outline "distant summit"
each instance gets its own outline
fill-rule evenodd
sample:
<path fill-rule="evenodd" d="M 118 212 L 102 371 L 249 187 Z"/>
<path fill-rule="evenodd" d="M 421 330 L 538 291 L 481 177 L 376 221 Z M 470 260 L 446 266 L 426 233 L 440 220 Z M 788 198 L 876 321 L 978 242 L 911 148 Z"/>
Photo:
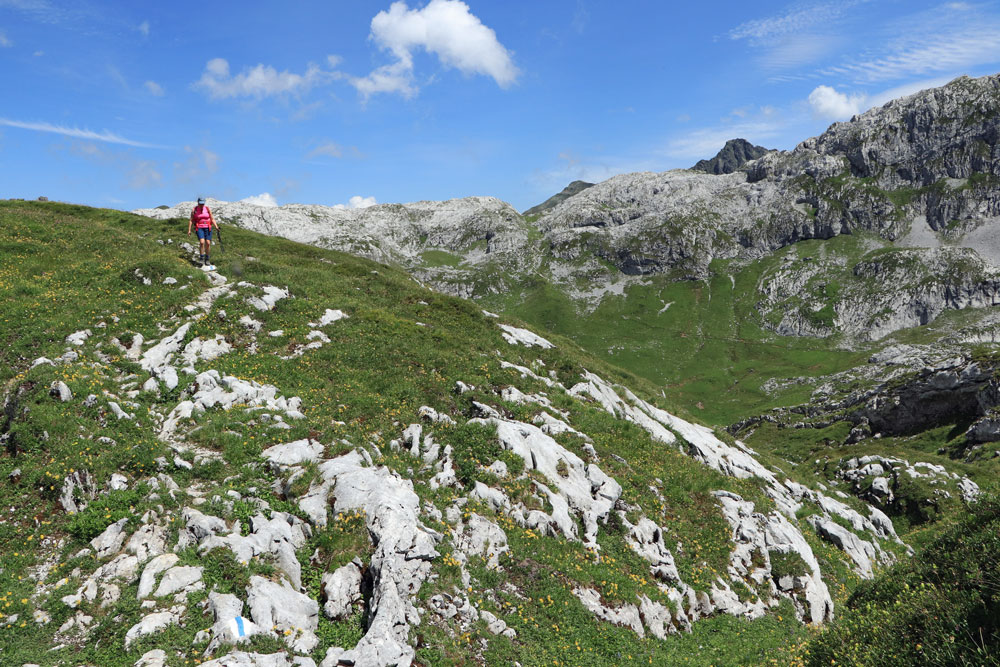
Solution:
<path fill-rule="evenodd" d="M 584 190 L 593 186 L 595 184 L 579 180 L 572 182 L 559 193 L 551 197 L 544 202 L 529 209 L 523 212 L 523 216 L 538 215 L 547 212 L 565 200 Z"/>
<path fill-rule="evenodd" d="M 707 172 L 713 174 L 728 174 L 737 170 L 747 162 L 759 158 L 771 150 L 763 147 L 754 145 L 741 138 L 736 138 L 728 141 L 715 157 L 710 160 L 702 160 L 695 164 L 693 169 Z"/>

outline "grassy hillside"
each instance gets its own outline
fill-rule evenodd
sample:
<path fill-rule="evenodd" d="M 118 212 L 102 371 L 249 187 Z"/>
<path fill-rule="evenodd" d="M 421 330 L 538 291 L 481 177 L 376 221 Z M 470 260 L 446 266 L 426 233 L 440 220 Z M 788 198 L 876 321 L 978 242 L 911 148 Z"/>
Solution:
<path fill-rule="evenodd" d="M 217 297 L 204 314 L 189 308 L 212 284 L 183 251 L 185 221 L 154 222 L 128 214 L 50 203 L 0 202 L 0 272 L 4 403 L 0 504 L 7 509 L 0 525 L 0 663 L 131 665 L 149 649 L 164 648 L 169 666 L 203 661 L 211 618 L 200 605 L 211 591 L 241 595 L 252 574 L 275 579 L 278 565 L 266 556 L 238 564 L 226 550 L 179 549 L 180 565 L 203 567 L 203 589 L 189 592 L 175 623 L 124 648 L 126 632 L 152 609 L 167 609 L 169 600 L 141 606 L 134 578 L 117 583 L 119 597 L 104 593 L 72 607 L 65 602 L 107 558 L 86 550 L 89 541 L 120 520 L 129 533 L 146 524 L 164 528 L 170 546 L 184 530 L 183 509 L 201 497 L 200 511 L 246 526 L 264 502 L 272 509 L 302 517 L 298 502 L 318 473 L 313 466 L 288 485 L 260 456 L 266 447 L 308 437 L 322 444 L 327 458 L 373 443 L 377 461 L 410 480 L 421 501 L 446 511 L 460 494 L 428 484 L 433 472 L 389 445 L 426 405 L 455 418 L 459 425 L 437 428 L 437 439 L 454 447 L 458 477 L 468 485 L 480 480 L 531 506 L 547 509 L 531 486 L 538 475 L 498 477 L 481 467 L 498 457 L 516 474 L 525 463 L 499 447 L 494 434 L 466 422 L 476 400 L 497 407 L 511 418 L 530 422 L 539 406 L 504 401 L 497 394 L 507 387 L 547 394 L 573 425 L 590 435 L 602 469 L 621 483 L 626 506 L 643 507 L 669 529 L 663 540 L 676 554 L 678 572 L 697 590 L 706 590 L 730 561 L 730 530 L 711 492 L 724 488 L 754 501 L 762 513 L 774 506 L 757 481 L 726 477 L 649 437 L 643 430 L 502 365 L 502 361 L 549 371 L 568 388 L 588 369 L 669 407 L 649 383 L 587 355 L 567 338 L 553 337 L 556 348 L 544 350 L 508 344 L 493 320 L 472 304 L 424 290 L 400 271 L 352 257 L 230 228 L 212 257 L 234 292 Z M 525 529 L 483 504 L 467 508 L 501 523 L 511 544 L 502 575 L 475 558 L 466 567 L 474 580 L 468 596 L 483 610 L 491 610 L 517 631 L 516 639 L 492 635 L 481 621 L 464 628 L 430 615 L 412 634 L 420 664 L 596 664 L 780 664 L 808 633 L 785 604 L 755 622 L 721 614 L 695 623 L 693 630 L 660 641 L 596 619 L 571 591 L 580 585 L 595 587 L 606 605 L 634 602 L 639 592 L 671 605 L 650 579 L 649 566 L 630 550 L 614 520 L 600 530 L 601 557 L 579 543 Z M 278 395 L 301 397 L 303 419 L 265 420 L 255 410 L 213 408 L 178 423 L 185 449 L 156 437 L 166 414 L 197 389 L 196 376 L 181 372 L 175 388 L 142 389 L 149 375 L 127 351 L 142 334 L 147 349 L 185 324 L 183 343 L 220 336 L 232 351 L 194 367 L 277 388 Z M 321 575 L 373 550 L 362 517 L 351 513 L 315 530 L 298 553 L 304 591 L 319 600 Z M 352 646 L 366 630 L 361 609 L 347 619 L 332 621 L 320 614 L 314 658 L 318 664 L 330 646 Z M 460 578 L 446 524 L 439 525 L 445 536 L 418 599 L 454 592 Z M 812 536 L 814 550 L 829 567 L 831 591 L 842 601 L 856 582 L 843 553 Z M 312 325 L 329 307 L 350 316 L 324 328 L 330 342 L 285 360 L 311 342 Z M 87 507 L 70 514 L 59 501 L 69 478 L 92 480 L 74 493 Z M 251 304 L 270 284 L 291 292 L 267 312 Z M 256 635 L 247 649 L 268 653 L 283 649 L 282 639 Z M 54 382 L 65 382 L 73 397 L 64 403 L 49 392 Z M 584 456 L 581 440 L 564 434 L 559 444 Z M 90 329 L 81 346 L 66 341 L 68 335 Z M 239 320 L 245 316 L 263 323 L 258 335 Z M 124 475 L 125 489 L 108 485 L 113 473 Z M 457 380 L 477 389 L 456 394 Z M 32 366 L 43 355 L 57 363 Z M 130 416 L 117 418 L 112 401 Z"/>

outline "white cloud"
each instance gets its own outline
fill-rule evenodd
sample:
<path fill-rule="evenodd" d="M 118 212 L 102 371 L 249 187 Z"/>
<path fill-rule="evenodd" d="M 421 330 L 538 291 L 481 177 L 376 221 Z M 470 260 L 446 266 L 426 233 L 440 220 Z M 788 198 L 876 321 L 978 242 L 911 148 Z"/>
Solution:
<path fill-rule="evenodd" d="M 355 195 L 350 198 L 348 204 L 335 204 L 332 208 L 341 210 L 360 209 L 378 205 L 375 196 L 365 197 Z"/>
<path fill-rule="evenodd" d="M 143 84 L 146 90 L 152 95 L 158 97 L 162 97 L 165 93 L 165 92 L 162 86 L 152 80 L 148 80 Z"/>
<path fill-rule="evenodd" d="M 830 86 L 820 85 L 811 92 L 808 98 L 808 103 L 816 116 L 827 119 L 844 120 L 862 112 L 866 107 L 867 96 L 863 94 L 850 95 L 839 92 Z"/>
<path fill-rule="evenodd" d="M 192 87 L 206 90 L 213 99 L 247 97 L 259 100 L 266 97 L 303 94 L 313 87 L 338 76 L 333 72 L 325 71 L 315 64 L 309 63 L 304 73 L 298 74 L 287 71 L 278 72 L 275 68 L 264 64 L 260 64 L 231 76 L 229 62 L 222 58 L 214 58 L 206 63 L 205 69 L 200 79 Z"/>
<path fill-rule="evenodd" d="M 416 94 L 417 90 L 412 81 L 412 62 L 399 61 L 393 64 L 380 67 L 365 77 L 354 77 L 349 80 L 362 95 L 366 99 L 377 93 L 398 93 L 407 99 L 411 98 Z"/>
<path fill-rule="evenodd" d="M 366 99 L 376 93 L 399 93 L 408 98 L 417 93 L 413 81 L 413 55 L 416 50 L 423 49 L 436 55 L 444 66 L 457 69 L 468 75 L 476 74 L 490 76 L 503 89 L 514 84 L 519 74 L 508 51 L 498 40 L 494 31 L 483 24 L 479 18 L 472 14 L 468 5 L 460 0 L 431 0 L 424 8 L 411 10 L 404 1 L 393 2 L 388 11 L 380 11 L 371 21 L 371 38 L 382 48 L 391 52 L 398 60 L 394 63 L 380 67 L 366 77 L 352 78 L 351 82 Z"/>
<path fill-rule="evenodd" d="M 143 21 L 137 28 L 139 32 L 145 36 L 149 36 L 150 32 L 150 25 L 148 21 Z"/>
<path fill-rule="evenodd" d="M 130 140 L 108 131 L 96 132 L 86 129 L 65 127 L 44 122 L 26 122 L 0 118 L 0 126 L 5 126 L 43 132 L 52 133 L 74 138 L 85 139 L 145 148 L 164 148 L 161 146 Z"/>
<path fill-rule="evenodd" d="M 0 47 L 12 47 L 13 43 L 9 40 L 4 32 L 0 30 Z"/>
<path fill-rule="evenodd" d="M 241 202 L 262 207 L 277 207 L 278 203 L 275 197 L 269 193 L 264 192 L 260 194 L 242 199 Z"/>

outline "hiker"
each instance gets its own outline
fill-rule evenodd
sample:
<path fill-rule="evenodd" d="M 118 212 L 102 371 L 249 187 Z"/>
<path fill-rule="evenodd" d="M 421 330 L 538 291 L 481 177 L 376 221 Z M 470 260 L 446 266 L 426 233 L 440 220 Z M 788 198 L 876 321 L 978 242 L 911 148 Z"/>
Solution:
<path fill-rule="evenodd" d="M 200 251 L 200 256 L 203 268 L 207 270 L 214 270 L 215 268 L 210 261 L 210 250 L 213 225 L 217 231 L 219 229 L 209 208 L 206 204 L 204 198 L 199 197 L 196 206 L 192 211 L 189 222 L 188 235 L 191 234 L 192 224 L 196 227 L 197 235 L 199 239 Z"/>

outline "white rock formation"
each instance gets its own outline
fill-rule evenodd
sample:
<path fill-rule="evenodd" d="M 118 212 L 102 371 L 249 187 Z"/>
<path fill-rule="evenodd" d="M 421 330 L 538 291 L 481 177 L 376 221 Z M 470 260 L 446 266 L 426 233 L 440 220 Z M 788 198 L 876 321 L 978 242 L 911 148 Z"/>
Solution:
<path fill-rule="evenodd" d="M 522 345 L 528 347 L 532 347 L 536 346 L 545 349 L 554 348 L 554 344 L 532 332 L 522 328 L 519 328 L 504 324 L 499 324 L 498 326 L 503 330 L 502 337 L 509 343 L 513 345 Z"/>

